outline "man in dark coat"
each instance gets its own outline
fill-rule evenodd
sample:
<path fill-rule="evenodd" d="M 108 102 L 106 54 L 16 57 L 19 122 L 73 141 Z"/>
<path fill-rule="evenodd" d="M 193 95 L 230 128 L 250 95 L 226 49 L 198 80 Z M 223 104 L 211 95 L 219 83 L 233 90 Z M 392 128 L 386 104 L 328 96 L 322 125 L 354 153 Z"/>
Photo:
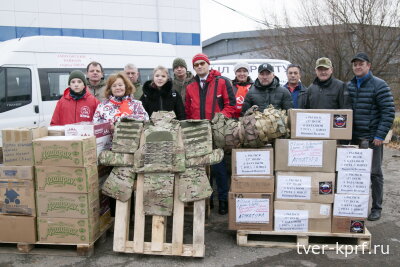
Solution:
<path fill-rule="evenodd" d="M 295 64 L 290 64 L 287 68 L 286 75 L 287 73 L 288 82 L 283 86 L 286 88 L 290 91 L 292 97 L 293 105 L 294 108 L 304 108 L 306 103 L 306 94 L 307 88 L 302 84 L 300 80 L 301 78 L 301 68 L 299 65 Z"/>
<path fill-rule="evenodd" d="M 372 201 L 372 205 L 371 212 L 367 219 L 372 221 L 379 220 L 381 216 L 383 196 L 383 176 L 381 167 L 383 154 L 383 141 L 391 127 L 395 116 L 395 109 L 393 97 L 390 89 L 386 82 L 381 79 L 374 76 L 370 70 L 371 64 L 367 53 L 359 52 L 351 61 L 353 70 L 355 77 L 348 83 L 348 87 L 352 105 L 353 113 L 353 144 L 357 144 L 361 145 L 366 144 L 373 149 L 373 153 L 371 173 Z"/>

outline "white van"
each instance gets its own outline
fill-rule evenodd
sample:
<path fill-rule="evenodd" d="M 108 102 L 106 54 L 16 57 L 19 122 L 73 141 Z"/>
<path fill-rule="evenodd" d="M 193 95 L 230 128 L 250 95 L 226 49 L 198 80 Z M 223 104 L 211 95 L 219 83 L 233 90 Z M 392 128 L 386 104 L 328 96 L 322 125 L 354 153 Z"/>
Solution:
<path fill-rule="evenodd" d="M 170 68 L 174 59 L 179 56 L 191 63 L 191 56 L 201 51 L 194 51 L 197 47 L 190 48 L 180 47 L 179 55 L 176 51 L 178 47 L 168 44 L 115 40 L 72 37 L 39 36 L 33 36 L 6 41 L 0 43 L 0 148 L 1 146 L 1 129 L 9 127 L 24 127 L 49 125 L 56 103 L 68 86 L 67 82 L 69 74 L 72 70 L 79 69 L 85 73 L 87 64 L 92 61 L 97 61 L 101 63 L 107 75 L 113 72 L 122 70 L 127 63 L 133 63 L 140 69 L 142 82 L 151 78 L 153 68 L 160 65 Z"/>
<path fill-rule="evenodd" d="M 289 61 L 276 59 L 230 59 L 228 60 L 221 60 L 211 61 L 211 68 L 219 71 L 222 75 L 227 77 L 232 80 L 235 78 L 234 67 L 238 62 L 247 62 L 250 66 L 250 71 L 249 75 L 254 81 L 258 76 L 258 66 L 264 63 L 269 63 L 274 67 L 275 75 L 279 78 L 281 86 L 287 83 L 287 78 L 286 71 L 287 67 L 290 63 Z"/>

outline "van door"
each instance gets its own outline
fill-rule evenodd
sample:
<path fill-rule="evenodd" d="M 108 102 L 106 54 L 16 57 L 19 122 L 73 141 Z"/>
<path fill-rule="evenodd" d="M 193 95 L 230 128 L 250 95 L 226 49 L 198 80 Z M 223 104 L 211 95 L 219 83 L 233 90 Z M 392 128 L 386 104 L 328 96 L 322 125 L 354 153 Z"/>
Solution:
<path fill-rule="evenodd" d="M 37 126 L 39 123 L 39 113 L 38 94 L 33 92 L 33 85 L 32 81 L 33 73 L 33 68 L 28 66 L 0 66 L 0 130 L 5 128 L 16 127 L 26 127 Z M 2 140 L 0 137 L 0 147 Z"/>

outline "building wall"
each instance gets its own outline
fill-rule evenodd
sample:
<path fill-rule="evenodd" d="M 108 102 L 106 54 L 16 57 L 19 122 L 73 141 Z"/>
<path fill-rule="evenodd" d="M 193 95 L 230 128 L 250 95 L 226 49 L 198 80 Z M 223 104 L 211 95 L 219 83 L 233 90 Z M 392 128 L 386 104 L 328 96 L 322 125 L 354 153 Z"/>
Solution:
<path fill-rule="evenodd" d="M 67 0 L 7 0 L 2 2 L 0 6 L 0 41 L 27 36 L 39 35 L 62 36 L 73 36 L 97 38 L 140 41 L 166 43 L 175 45 L 196 46 L 201 49 L 200 34 L 200 0 Z"/>

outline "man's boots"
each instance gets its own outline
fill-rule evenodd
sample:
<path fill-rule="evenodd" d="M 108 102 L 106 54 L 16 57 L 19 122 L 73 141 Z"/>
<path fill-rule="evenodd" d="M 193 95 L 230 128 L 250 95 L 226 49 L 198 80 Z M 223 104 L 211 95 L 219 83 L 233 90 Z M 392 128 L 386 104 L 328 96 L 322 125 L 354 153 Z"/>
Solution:
<path fill-rule="evenodd" d="M 220 215 L 224 215 L 228 213 L 228 202 L 226 201 L 220 200 L 219 203 L 219 208 L 218 212 Z"/>

